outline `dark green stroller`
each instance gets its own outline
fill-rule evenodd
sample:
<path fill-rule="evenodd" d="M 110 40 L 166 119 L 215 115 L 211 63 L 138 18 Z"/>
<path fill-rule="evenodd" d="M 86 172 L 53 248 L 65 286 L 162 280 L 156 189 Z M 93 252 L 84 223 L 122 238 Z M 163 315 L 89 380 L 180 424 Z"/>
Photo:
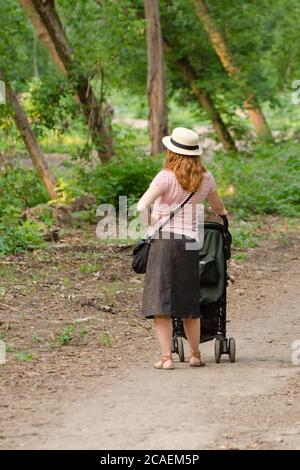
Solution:
<path fill-rule="evenodd" d="M 199 252 L 200 286 L 201 331 L 200 343 L 215 339 L 215 362 L 219 364 L 222 354 L 228 354 L 231 362 L 235 362 L 236 347 L 234 338 L 227 339 L 226 334 L 226 289 L 228 284 L 227 261 L 230 257 L 231 235 L 228 229 L 228 220 L 226 216 L 222 216 L 223 224 L 215 222 L 206 222 L 204 225 L 204 242 L 202 247 Z M 179 319 L 173 318 L 173 329 L 172 352 L 178 354 L 181 362 L 184 362 L 184 355 L 183 338 L 186 338 L 184 331 L 183 322 Z"/>

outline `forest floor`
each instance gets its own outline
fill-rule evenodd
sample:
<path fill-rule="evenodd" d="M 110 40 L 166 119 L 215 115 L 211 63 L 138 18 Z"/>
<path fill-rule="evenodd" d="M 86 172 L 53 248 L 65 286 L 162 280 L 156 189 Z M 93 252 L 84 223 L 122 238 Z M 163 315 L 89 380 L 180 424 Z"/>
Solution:
<path fill-rule="evenodd" d="M 60 242 L 30 253 L 2 258 L 0 268 L 0 339 L 6 343 L 7 363 L 0 366 L 0 447 L 4 449 L 60 448 L 129 449 L 243 449 L 300 449 L 300 367 L 292 363 L 292 342 L 300 339 L 299 309 L 300 303 L 299 285 L 300 277 L 299 256 L 300 238 L 295 231 L 287 235 L 275 235 L 274 226 L 276 219 L 265 219 L 265 236 L 259 247 L 248 249 L 248 260 L 231 260 L 228 271 L 236 277 L 236 282 L 228 288 L 228 333 L 237 341 L 237 362 L 231 365 L 226 357 L 221 364 L 214 364 L 212 341 L 202 345 L 207 363 L 206 368 L 194 369 L 176 360 L 176 371 L 156 371 L 152 366 L 159 354 L 152 324 L 138 317 L 143 281 L 143 277 L 134 274 L 131 269 L 131 250 L 118 245 L 105 244 L 95 241 L 92 234 L 74 230 L 65 230 Z"/>

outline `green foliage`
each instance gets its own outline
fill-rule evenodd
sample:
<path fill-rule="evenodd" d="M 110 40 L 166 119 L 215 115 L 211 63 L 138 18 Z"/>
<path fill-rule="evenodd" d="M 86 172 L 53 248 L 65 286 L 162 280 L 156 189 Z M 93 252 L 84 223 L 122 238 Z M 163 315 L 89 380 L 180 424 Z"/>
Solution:
<path fill-rule="evenodd" d="M 42 227 L 39 223 L 22 219 L 22 211 L 28 207 L 32 207 L 47 201 L 48 197 L 46 192 L 34 170 L 26 170 L 20 167 L 14 168 L 10 166 L 6 166 L 0 174 L 0 256 L 12 253 L 18 253 L 30 249 L 41 247 L 43 243 Z"/>
<path fill-rule="evenodd" d="M 117 207 L 119 203 L 119 196 L 128 196 L 128 205 L 134 203 L 143 193 L 148 186 L 154 176 L 161 169 L 161 160 L 142 155 L 137 155 L 133 153 L 129 153 L 115 158 L 106 165 L 99 164 L 95 167 L 89 166 L 78 170 L 78 183 L 82 190 L 94 194 L 98 204 L 105 203 L 109 203 Z"/>
<path fill-rule="evenodd" d="M 52 348 L 56 348 L 65 346 L 71 343 L 72 340 L 77 339 L 84 339 L 88 334 L 88 330 L 79 325 L 81 324 L 77 322 L 75 324 L 73 323 L 68 324 L 62 331 L 53 338 L 51 344 Z"/>
<path fill-rule="evenodd" d="M 13 111 L 12 107 L 7 104 L 2 103 L 0 106 L 0 151 L 6 151 L 7 155 L 11 156 L 16 154 L 16 149 L 21 146 L 21 138 L 19 133 L 15 125 L 13 117 Z"/>
<path fill-rule="evenodd" d="M 140 0 L 132 1 L 128 0 L 116 1 L 107 0 L 101 1 L 95 0 L 72 2 L 68 0 L 57 0 L 56 6 L 67 32 L 68 37 L 75 53 L 78 66 L 76 71 L 79 75 L 88 71 L 89 76 L 97 81 L 96 87 L 98 96 L 103 85 L 102 81 L 104 77 L 105 88 L 115 87 L 120 88 L 125 87 L 143 94 L 146 78 L 147 57 L 144 31 L 144 19 L 137 16 L 137 10 L 141 4 Z"/>
<path fill-rule="evenodd" d="M 265 114 L 271 129 L 278 131 L 283 139 L 294 137 L 298 140 L 300 135 L 300 106 L 293 103 L 293 94 L 294 92 L 298 93 L 299 87 L 296 89 L 291 89 L 287 92 L 278 94 L 277 99 L 279 106 L 275 108 L 271 106 L 265 106 Z"/>
<path fill-rule="evenodd" d="M 241 261 L 245 261 L 248 257 L 248 256 L 247 252 L 242 252 L 244 251 L 236 253 L 235 252 L 232 256 L 233 261 L 234 260 Z"/>
<path fill-rule="evenodd" d="M 98 263 L 96 264 L 90 263 L 86 263 L 79 266 L 79 271 L 84 274 L 88 274 L 98 272 L 101 267 L 102 266 Z"/>
<path fill-rule="evenodd" d="M 46 75 L 41 79 L 34 78 L 28 85 L 29 91 L 23 97 L 22 103 L 27 114 L 31 121 L 33 129 L 37 136 L 42 136 L 46 134 L 48 130 L 55 130 L 60 134 L 66 132 L 70 127 L 75 117 L 79 120 L 78 112 L 78 108 L 71 85 L 56 72 L 50 75 Z"/>
<path fill-rule="evenodd" d="M 42 230 L 40 224 L 28 220 L 24 221 L 21 217 L 21 212 L 13 206 L 9 206 L 2 210 L 2 216 L 0 220 L 0 255 L 19 253 L 29 249 L 41 248 L 43 244 L 43 239 Z"/>
<path fill-rule="evenodd" d="M 30 169 L 26 169 L 19 167 L 14 168 L 8 165 L 0 172 L 0 218 L 8 206 L 14 207 L 15 209 L 20 211 L 25 209 L 28 207 L 32 207 L 45 202 L 49 199 L 45 189 L 42 184 L 35 171 Z"/>
<path fill-rule="evenodd" d="M 19 351 L 14 354 L 16 359 L 19 361 L 28 362 L 33 362 L 37 361 L 38 358 L 36 354 L 29 352 Z"/>
<path fill-rule="evenodd" d="M 298 145 L 288 141 L 280 144 L 256 145 L 251 153 L 242 153 L 224 156 L 223 152 L 217 153 L 210 167 L 217 180 L 222 195 L 229 210 L 241 218 L 246 217 L 250 214 L 275 214 L 292 217 L 300 217 L 300 201 L 299 178 L 300 165 Z"/>
<path fill-rule="evenodd" d="M 74 226 L 79 228 L 83 226 L 85 224 L 91 224 L 95 225 L 97 220 L 96 215 L 95 207 L 91 206 L 91 207 L 81 211 L 75 212 L 73 213 L 74 225 Z"/>
<path fill-rule="evenodd" d="M 21 87 L 25 80 L 30 78 L 33 73 L 33 65 L 32 56 L 34 35 L 30 26 L 24 15 L 22 10 L 18 3 L 14 0 L 8 0 L 4 2 L 0 2 L 0 23 L 1 35 L 0 48 L 1 68 L 5 69 L 6 77 L 14 81 L 17 79 L 18 85 Z"/>
<path fill-rule="evenodd" d="M 52 347 L 57 347 L 66 345 L 70 343 L 73 337 L 73 334 L 75 330 L 75 325 L 71 324 L 69 324 L 69 325 L 65 327 L 63 331 L 58 335 L 57 336 L 52 343 Z"/>
<path fill-rule="evenodd" d="M 41 206 L 38 211 L 36 211 L 34 215 L 34 219 L 42 223 L 46 226 L 49 227 L 53 226 L 54 222 L 55 222 L 52 208 L 50 206 L 46 205 L 45 206 Z"/>
<path fill-rule="evenodd" d="M 12 345 L 8 344 L 6 344 L 6 352 L 8 353 L 12 353 L 16 352 L 16 348 Z"/>
<path fill-rule="evenodd" d="M 149 151 L 149 139 L 147 129 L 132 129 L 116 123 L 125 118 L 147 119 L 148 113 L 146 87 L 147 73 L 146 28 L 143 0 L 92 0 L 73 2 L 66 0 L 56 0 L 55 6 L 69 40 L 74 60 L 68 80 L 58 71 L 50 55 L 37 38 L 34 29 L 16 0 L 8 0 L 0 4 L 0 68 L 20 97 L 44 152 L 68 153 L 71 157 L 55 169 L 61 194 L 67 203 L 85 193 L 95 194 L 98 204 L 111 203 L 117 208 L 120 196 L 127 196 L 129 205 L 140 197 L 153 177 L 161 169 L 161 157 L 153 159 L 146 155 Z M 273 129 L 288 133 L 292 130 L 296 139 L 300 128 L 299 106 L 291 105 L 292 81 L 299 78 L 300 53 L 297 47 L 300 37 L 298 23 L 300 8 L 298 0 L 267 0 L 260 2 L 249 0 L 237 0 L 207 1 L 212 16 L 226 40 L 235 64 L 240 70 L 239 81 L 229 77 L 213 48 L 201 21 L 196 14 L 193 0 L 160 0 L 161 21 L 166 48 L 167 91 L 170 127 L 179 126 L 193 127 L 197 124 L 208 124 L 208 120 L 179 65 L 188 61 L 195 77 L 194 84 L 210 96 L 229 128 L 234 130 L 236 140 L 247 137 L 247 142 L 252 141 L 249 131 L 249 120 L 241 119 L 236 111 L 243 106 L 245 94 L 257 96 Z M 254 146 L 251 151 L 234 154 L 217 153 L 210 165 L 228 208 L 242 220 L 257 214 L 277 214 L 289 217 L 300 216 L 298 143 L 288 141 L 275 145 L 267 144 Z M 35 171 L 5 166 L 0 172 L 0 255 L 14 253 L 42 246 L 41 224 L 22 220 L 21 215 L 24 209 L 46 202 L 49 198 Z M 92 145 L 85 120 L 80 114 L 73 87 L 82 77 L 89 78 L 97 97 L 111 103 L 117 119 L 113 124 L 115 156 L 108 165 L 91 162 Z M 14 124 L 12 110 L 8 105 L 0 105 L 0 151 L 10 156 L 24 153 L 24 146 Z M 233 229 L 237 247 L 255 246 L 257 239 L 249 235 L 255 229 L 241 226 Z M 95 223 L 95 209 L 75 213 L 77 226 L 87 222 Z M 52 220 L 47 211 L 39 216 L 42 224 L 51 225 Z"/>
<path fill-rule="evenodd" d="M 119 118 L 132 119 L 148 119 L 148 106 L 146 94 L 140 95 L 130 93 L 126 88 L 118 89 L 113 88 L 110 92 L 109 96 L 109 100 L 112 104 L 114 108 L 115 113 Z"/>
<path fill-rule="evenodd" d="M 28 362 L 34 362 L 38 360 L 38 356 L 35 353 L 27 351 L 18 350 L 14 345 L 6 344 L 6 353 L 12 353 L 14 357 L 15 357 L 17 361 Z"/>
<path fill-rule="evenodd" d="M 259 246 L 259 241 L 257 236 L 256 236 L 254 231 L 255 229 L 252 224 L 248 224 L 244 223 L 243 225 L 233 225 L 230 230 L 234 241 L 234 248 L 237 249 L 253 248 Z"/>

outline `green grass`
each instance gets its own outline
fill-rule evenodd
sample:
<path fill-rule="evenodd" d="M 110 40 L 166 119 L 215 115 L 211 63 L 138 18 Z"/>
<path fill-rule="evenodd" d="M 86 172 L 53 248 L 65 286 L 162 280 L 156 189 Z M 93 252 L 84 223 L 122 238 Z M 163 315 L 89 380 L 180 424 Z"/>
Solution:
<path fill-rule="evenodd" d="M 80 327 L 78 323 L 74 322 L 76 323 L 71 323 L 66 326 L 63 330 L 52 339 L 51 343 L 51 347 L 53 348 L 57 348 L 65 346 L 71 343 L 73 339 L 77 338 L 83 338 L 88 335 L 88 331 L 85 327 Z"/>
<path fill-rule="evenodd" d="M 34 353 L 29 351 L 24 351 L 18 350 L 15 346 L 10 344 L 6 344 L 6 353 L 11 353 L 16 359 L 17 360 L 23 362 L 34 362 L 38 360 L 38 356 Z"/>
<path fill-rule="evenodd" d="M 107 294 L 109 298 L 110 297 L 113 297 L 116 293 L 117 291 L 121 290 L 125 290 L 128 285 L 126 281 L 127 280 L 118 280 L 120 279 L 103 284 L 102 282 L 98 287 L 98 290 Z"/>
<path fill-rule="evenodd" d="M 248 259 L 248 255 L 247 252 L 238 252 L 233 254 L 231 259 L 238 261 L 246 261 Z"/>
<path fill-rule="evenodd" d="M 80 260 L 88 261 L 92 259 L 95 262 L 104 258 L 104 254 L 98 251 L 88 251 L 86 252 L 74 253 L 73 255 L 73 259 Z M 93 241 L 95 241 L 94 238 Z"/>
<path fill-rule="evenodd" d="M 56 336 L 52 342 L 52 347 L 55 347 L 64 346 L 68 344 L 72 341 L 74 332 L 75 330 L 75 325 L 71 324 L 70 324 L 65 327 L 61 333 Z"/>
<path fill-rule="evenodd" d="M 43 339 L 37 336 L 34 336 L 33 339 L 34 342 L 39 344 L 43 342 Z"/>
<path fill-rule="evenodd" d="M 4 287 L 0 286 L 0 297 L 4 297 L 6 293 L 6 289 Z"/>
<path fill-rule="evenodd" d="M 78 148 L 83 146 L 86 141 L 86 137 L 83 133 L 79 135 L 78 131 L 70 131 L 65 134 L 58 134 L 57 132 L 53 132 L 49 131 L 46 136 L 41 139 L 40 143 L 45 153 L 59 153 L 63 154 L 76 155 Z"/>
<path fill-rule="evenodd" d="M 72 284 L 72 280 L 69 278 L 65 276 L 63 276 L 62 278 L 61 276 L 61 281 L 64 286 L 66 287 L 70 287 Z"/>
<path fill-rule="evenodd" d="M 5 279 L 5 281 L 11 281 L 17 278 L 19 272 L 18 268 L 12 265 L 5 264 L 1 264 L 1 261 L 0 263 L 0 279 Z M 1 293 L 2 291 L 1 295 L 5 295 L 3 293 L 4 291 L 2 290 Z M 2 288 L 1 289 L 6 289 L 4 288 L 0 287 Z"/>
<path fill-rule="evenodd" d="M 13 354 L 18 361 L 29 362 L 34 362 L 38 360 L 38 356 L 35 354 L 31 352 L 26 352 L 20 351 Z"/>
<path fill-rule="evenodd" d="M 86 264 L 81 264 L 79 267 L 79 271 L 84 274 L 88 274 L 96 272 L 100 270 L 101 266 L 101 264 L 99 263 L 95 264 L 91 263 L 84 263 Z"/>
<path fill-rule="evenodd" d="M 79 330 L 78 335 L 81 337 L 85 337 L 88 333 L 87 329 L 83 328 Z"/>
<path fill-rule="evenodd" d="M 234 227 L 234 225 L 230 230 L 234 241 L 234 245 L 235 249 L 239 249 L 252 248 L 259 246 L 259 244 L 260 238 L 256 235 L 255 230 L 256 229 L 252 226 L 246 227 L 248 226 L 238 226 Z"/>
<path fill-rule="evenodd" d="M 113 341 L 109 333 L 105 332 L 101 332 L 97 334 L 97 341 L 100 346 L 102 346 L 111 347 L 113 342 Z"/>

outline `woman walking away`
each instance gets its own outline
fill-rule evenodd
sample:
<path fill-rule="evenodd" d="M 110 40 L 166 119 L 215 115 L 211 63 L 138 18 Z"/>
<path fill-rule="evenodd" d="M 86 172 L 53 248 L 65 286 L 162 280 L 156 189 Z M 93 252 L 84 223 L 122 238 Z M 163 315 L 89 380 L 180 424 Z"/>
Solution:
<path fill-rule="evenodd" d="M 198 136 L 194 131 L 184 128 L 175 128 L 170 136 L 163 137 L 163 143 L 168 150 L 162 170 L 155 176 L 148 189 L 138 202 L 137 208 L 143 218 L 149 221 L 148 235 L 156 234 L 150 248 L 145 278 L 141 316 L 145 318 L 154 318 L 156 332 L 161 348 L 161 357 L 154 367 L 167 370 L 175 368 L 172 357 L 172 336 L 173 330 L 172 317 L 182 318 L 190 352 L 189 366 L 204 366 L 199 349 L 200 335 L 199 278 L 198 249 L 187 249 L 188 242 L 198 241 L 198 229 L 197 204 L 202 204 L 207 199 L 211 207 L 218 216 L 226 213 L 223 203 L 217 192 L 214 177 L 206 169 L 202 163 L 200 156 L 202 152 Z M 164 227 L 159 230 L 160 226 L 170 217 L 170 212 L 179 207 L 188 197 L 193 192 L 188 201 Z M 153 202 L 152 214 L 149 210 Z"/>

